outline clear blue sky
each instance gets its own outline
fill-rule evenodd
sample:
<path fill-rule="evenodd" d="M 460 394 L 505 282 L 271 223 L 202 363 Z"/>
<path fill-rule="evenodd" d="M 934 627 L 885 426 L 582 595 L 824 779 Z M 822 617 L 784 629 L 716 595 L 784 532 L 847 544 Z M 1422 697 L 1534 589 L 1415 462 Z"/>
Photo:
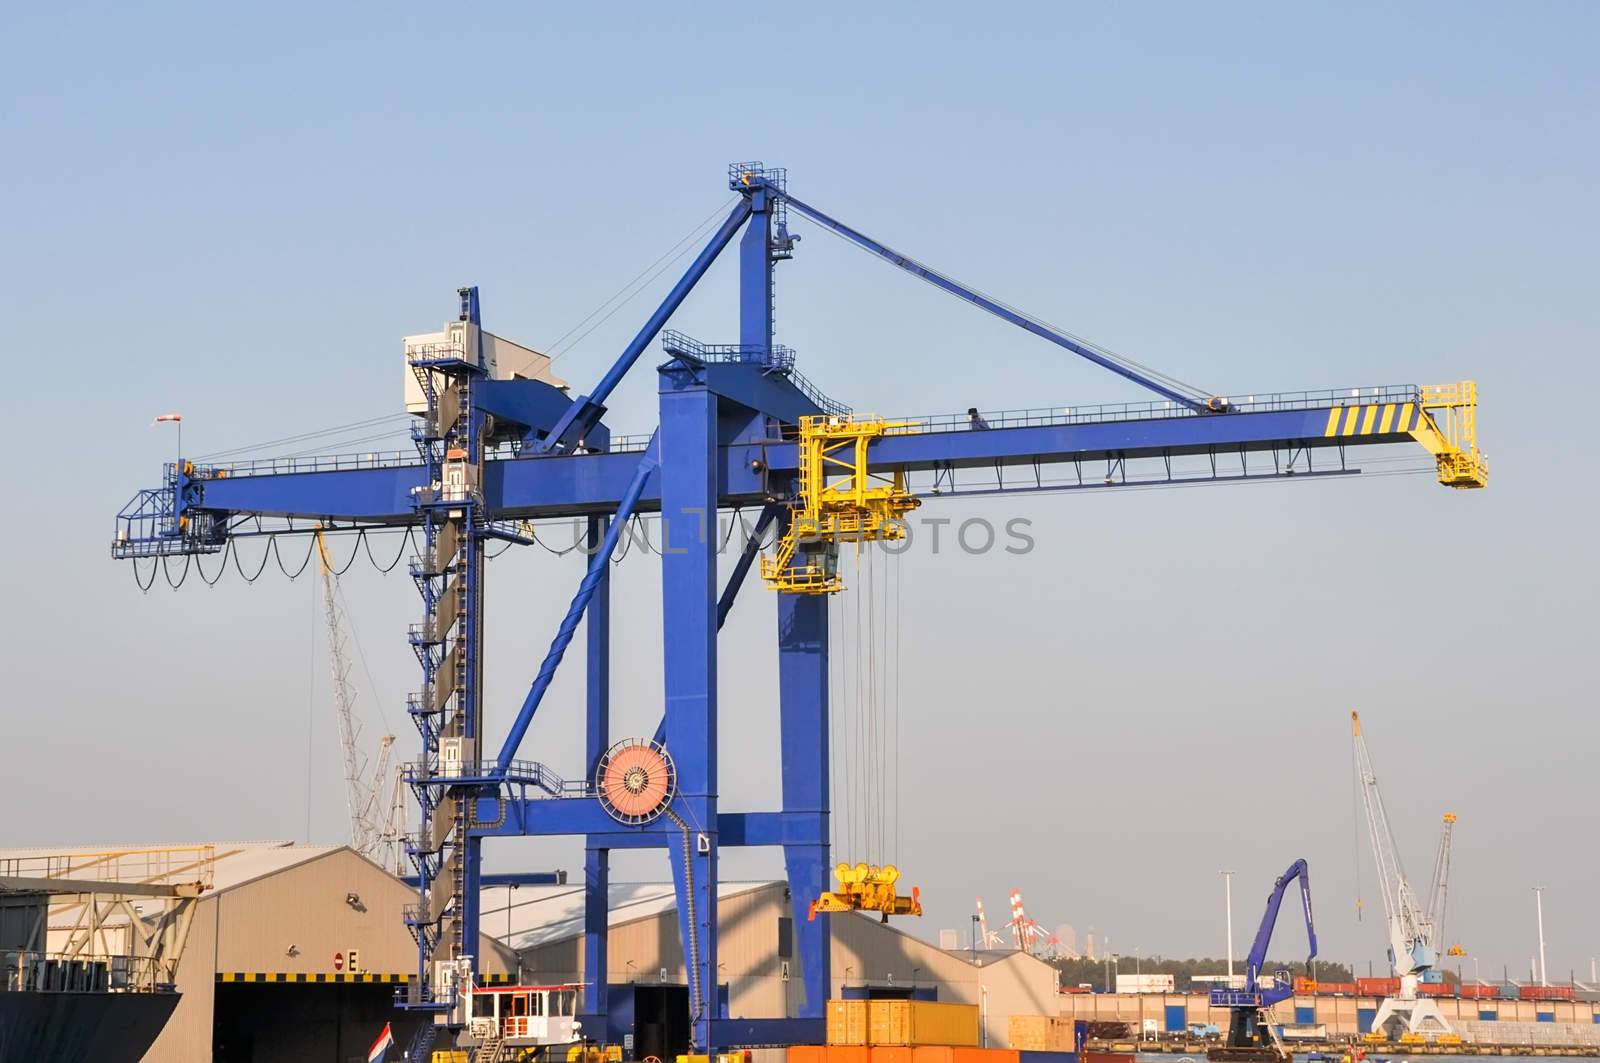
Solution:
<path fill-rule="evenodd" d="M 400 335 L 439 327 L 461 283 L 480 283 L 491 329 L 548 346 L 725 200 L 724 165 L 740 157 L 788 166 L 794 191 L 885 239 L 1077 331 L 1220 393 L 1477 378 L 1493 486 L 1454 494 L 1423 477 L 941 504 L 940 516 L 1030 517 L 1039 546 L 1031 555 L 905 560 L 901 863 L 929 900 L 924 930 L 963 925 L 978 892 L 995 911 L 1016 884 L 1039 919 L 1110 935 L 1117 952 L 1221 952 L 1219 866 L 1235 867 L 1240 948 L 1271 878 L 1297 855 L 1311 860 L 1328 956 L 1360 962 L 1383 954 L 1380 927 L 1357 921 L 1347 709 L 1363 708 L 1412 875 L 1426 878 L 1439 812 L 1460 812 L 1452 933 L 1491 971 L 1525 971 L 1534 943 L 1531 885 L 1545 884 L 1551 972 L 1587 968 L 1600 943 L 1595 906 L 1594 523 L 1586 408 L 1596 371 L 1597 9 L 1582 3 L 1400 5 L 833 5 L 700 9 L 679 5 L 484 5 L 438 16 L 395 5 L 9 8 L 0 177 L 0 280 L 14 472 L 3 529 L 10 844 L 304 834 L 310 688 L 312 837 L 338 839 L 343 821 L 310 585 L 276 578 L 141 594 L 106 554 L 115 512 L 171 451 L 151 416 L 180 409 L 192 453 L 393 413 L 401 396 Z M 779 328 L 811 377 L 857 407 L 891 414 L 1136 399 L 1129 387 L 797 225 L 806 241 L 780 278 Z M 754 590 L 724 637 L 725 803 L 770 800 L 772 622 Z M 574 561 L 536 552 L 496 562 L 490 602 L 490 720 L 518 698 L 579 574 Z M 355 569 L 346 584 L 374 681 L 363 697 L 370 736 L 415 682 L 402 631 L 416 610 L 408 580 Z M 618 568 L 621 730 L 646 730 L 659 710 L 659 621 L 653 565 L 640 556 Z M 665 278 L 565 354 L 557 368 L 581 387 L 593 381 L 641 319 Z M 578 731 L 570 677 L 525 752 L 573 770 Z M 710 341 L 732 338 L 731 278 L 720 269 L 674 323 Z M 648 432 L 654 382 L 642 371 L 620 393 L 612 423 Z M 498 866 L 580 866 L 571 845 L 502 845 Z M 774 872 L 766 857 L 730 861 L 729 874 Z"/>

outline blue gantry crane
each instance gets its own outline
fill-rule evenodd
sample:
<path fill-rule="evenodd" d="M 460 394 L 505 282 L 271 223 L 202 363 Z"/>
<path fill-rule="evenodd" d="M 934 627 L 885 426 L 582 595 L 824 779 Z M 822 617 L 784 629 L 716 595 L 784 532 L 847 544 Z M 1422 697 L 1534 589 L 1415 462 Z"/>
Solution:
<path fill-rule="evenodd" d="M 1435 456 L 1439 482 L 1462 488 L 1485 486 L 1488 467 L 1476 444 L 1474 385 L 1390 386 L 1228 397 L 1193 388 L 1051 326 L 893 250 L 787 193 L 785 170 L 740 162 L 728 171 L 736 205 L 592 391 L 574 398 L 554 382 L 505 370 L 505 343 L 484 331 L 477 288 L 461 289 L 458 321 L 406 349 L 415 453 L 200 464 L 182 457 L 166 466 L 160 486 L 140 491 L 117 517 L 113 557 L 204 564 L 247 538 L 410 529 L 418 548 L 408 567 L 419 591 L 421 620 L 408 630 L 421 673 L 407 707 L 421 737 L 419 758 L 406 769 L 420 812 L 409 850 L 417 871 L 418 901 L 405 915 L 418 947 L 418 970 L 401 1004 L 435 1015 L 439 1029 L 460 1031 L 475 970 L 482 846 L 490 837 L 574 835 L 585 843 L 585 1030 L 606 1031 L 607 880 L 612 851 L 650 847 L 669 851 L 687 974 L 694 1050 L 820 1041 L 829 986 L 829 912 L 852 908 L 904 912 L 888 869 L 845 877 L 829 891 L 829 594 L 840 591 L 839 543 L 898 538 L 918 498 L 1355 474 L 1350 448 L 1419 443 Z M 895 266 L 1153 392 L 1154 401 L 889 421 L 857 415 L 807 382 L 774 332 L 774 266 L 794 256 L 790 210 Z M 526 522 L 549 518 L 583 519 L 591 558 L 569 609 L 498 747 L 482 722 L 483 603 L 487 543 L 527 543 Z M 759 571 L 776 593 L 782 805 L 770 810 L 725 810 L 719 801 L 717 641 L 770 528 L 779 542 Z M 796 908 L 817 901 L 818 918 L 796 922 L 795 940 L 803 1000 L 796 1015 L 734 1020 L 716 1013 L 718 852 L 726 845 L 781 848 Z M 653 735 L 620 739 L 611 733 L 609 565 L 628 520 L 660 514 L 664 681 L 662 722 Z M 581 623 L 586 641 L 585 762 L 564 773 L 523 752 L 523 739 Z M 674 311 L 738 233 L 738 342 L 708 345 L 664 328 Z M 610 394 L 659 336 L 659 425 L 649 438 L 614 436 L 603 419 Z M 720 584 L 715 514 L 741 506 L 760 510 L 758 526 Z"/>
<path fill-rule="evenodd" d="M 1293 995 L 1293 980 L 1285 970 L 1264 981 L 1261 974 L 1283 899 L 1289 885 L 1298 879 L 1308 940 L 1307 977 L 1311 977 L 1311 964 L 1318 952 L 1311 900 L 1308 868 L 1305 859 L 1297 859 L 1275 882 L 1247 959 L 1243 988 L 1214 988 L 1211 993 L 1210 1006 L 1230 1009 L 1229 1030 L 1224 1044 L 1207 1053 L 1210 1060 L 1240 1063 L 1256 1060 L 1282 1060 L 1292 1058 L 1271 1039 L 1268 1009 Z"/>

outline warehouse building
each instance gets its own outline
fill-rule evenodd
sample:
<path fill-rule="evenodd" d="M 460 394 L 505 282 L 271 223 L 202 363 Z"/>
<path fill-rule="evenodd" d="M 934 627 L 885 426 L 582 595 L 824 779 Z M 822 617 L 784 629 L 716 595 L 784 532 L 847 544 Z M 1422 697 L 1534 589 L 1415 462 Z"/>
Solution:
<path fill-rule="evenodd" d="M 173 1016 L 145 1058 L 150 1063 L 340 1063 L 361 1058 L 386 1022 L 392 1021 L 396 1039 L 404 1045 L 413 1027 L 395 1008 L 395 993 L 414 976 L 418 948 L 403 924 L 403 907 L 416 901 L 415 889 L 344 846 L 303 846 L 282 842 L 214 843 L 213 886 L 197 902 L 175 979 L 182 997 Z M 516 956 L 485 935 L 480 948 L 480 966 L 491 981 L 508 981 L 515 969 Z M 5 850 L 0 856 L 39 854 L 47 850 Z M 150 850 L 149 846 L 126 846 L 123 851 Z"/>
<path fill-rule="evenodd" d="M 832 994 L 837 997 L 900 995 L 980 1005 L 985 1043 L 1004 1047 L 1012 1014 L 1055 1014 L 1059 1008 L 1058 972 L 1048 962 L 1017 952 L 945 951 L 871 915 L 833 915 Z M 675 1013 L 687 1014 L 686 972 L 680 945 L 674 890 L 670 883 L 611 884 L 607 981 L 612 1039 L 633 1039 L 636 1058 L 649 1054 L 669 1059 L 679 1024 Z M 795 1016 L 802 1001 L 798 964 L 793 948 L 794 908 L 785 881 L 721 882 L 719 890 L 719 999 L 729 1017 Z M 582 953 L 583 890 L 581 886 L 527 886 L 484 890 L 482 929 L 514 945 L 524 981 L 542 983 L 586 982 Z"/>

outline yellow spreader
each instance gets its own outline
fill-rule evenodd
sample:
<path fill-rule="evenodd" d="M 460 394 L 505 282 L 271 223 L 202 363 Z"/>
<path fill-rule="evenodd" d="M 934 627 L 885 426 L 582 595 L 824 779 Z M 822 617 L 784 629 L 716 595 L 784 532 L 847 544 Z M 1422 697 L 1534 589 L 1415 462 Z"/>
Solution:
<path fill-rule="evenodd" d="M 840 887 L 835 891 L 823 893 L 811 903 L 808 918 L 813 919 L 820 912 L 875 911 L 880 913 L 885 923 L 891 915 L 921 915 L 920 890 L 913 886 L 909 897 L 900 895 L 895 888 L 901 874 L 895 866 L 839 863 L 833 871 Z"/>

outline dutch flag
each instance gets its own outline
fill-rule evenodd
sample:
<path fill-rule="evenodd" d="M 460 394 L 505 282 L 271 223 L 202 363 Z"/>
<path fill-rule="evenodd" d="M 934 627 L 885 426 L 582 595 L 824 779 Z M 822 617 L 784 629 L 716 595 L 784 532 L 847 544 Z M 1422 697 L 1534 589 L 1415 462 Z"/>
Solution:
<path fill-rule="evenodd" d="M 393 1046 L 394 1041 L 390 1024 L 386 1023 L 385 1027 L 369 1050 L 367 1058 L 369 1063 L 382 1063 L 389 1048 Z"/>

